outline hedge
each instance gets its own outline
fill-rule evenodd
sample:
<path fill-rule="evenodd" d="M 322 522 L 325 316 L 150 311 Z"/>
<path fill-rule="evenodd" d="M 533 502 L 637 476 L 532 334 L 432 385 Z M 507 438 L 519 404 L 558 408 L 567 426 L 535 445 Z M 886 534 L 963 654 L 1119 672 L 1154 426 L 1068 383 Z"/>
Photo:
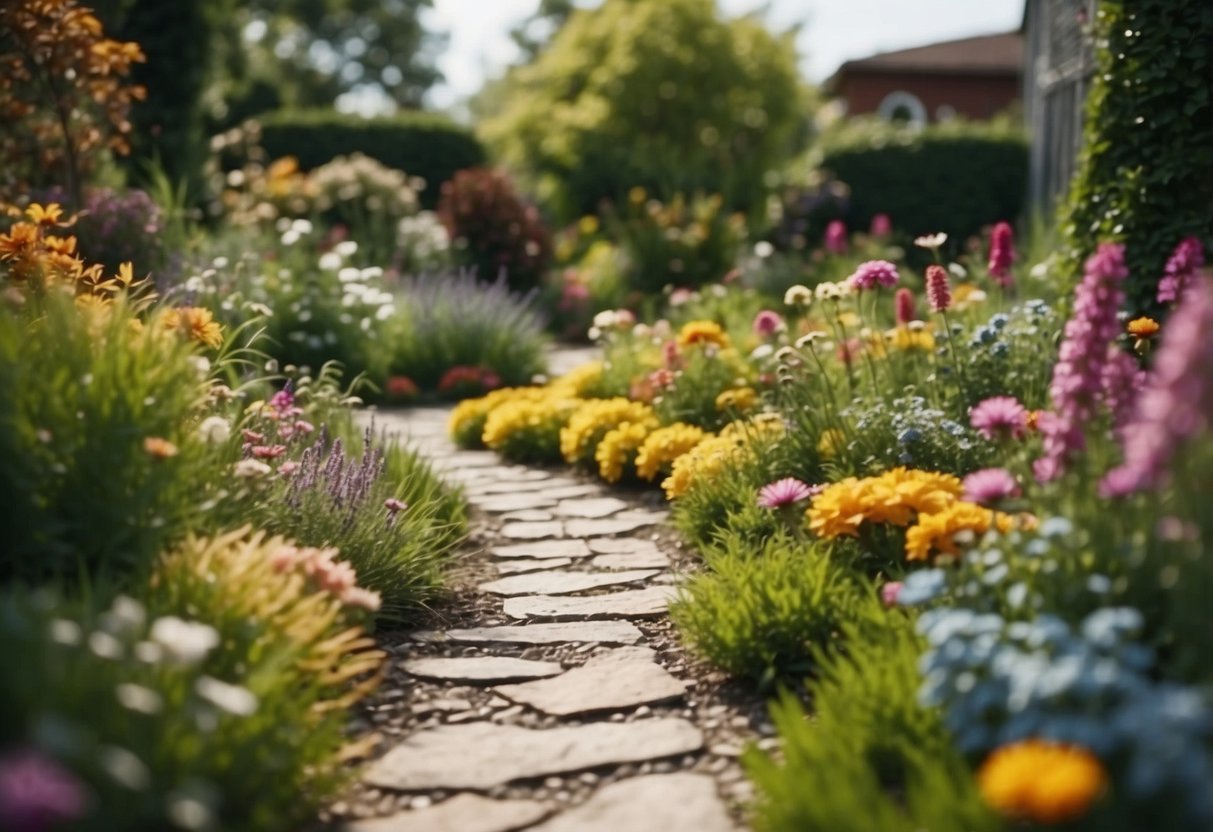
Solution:
<path fill-rule="evenodd" d="M 818 166 L 851 187 L 845 220 L 851 229 L 867 228 L 874 214 L 885 213 L 903 238 L 943 231 L 958 242 L 999 220 L 1015 221 L 1024 209 L 1028 175 L 1028 141 L 1024 131 L 1004 123 L 948 123 L 917 130 L 881 122 L 858 122 L 822 139 Z"/>
<path fill-rule="evenodd" d="M 290 155 L 296 157 L 305 171 L 324 164 L 338 156 L 361 152 L 388 166 L 422 178 L 427 182 L 421 201 L 426 207 L 433 208 L 439 199 L 441 185 L 452 177 L 456 171 L 483 164 L 486 158 L 483 147 L 469 130 L 440 115 L 412 112 L 370 119 L 328 110 L 281 110 L 259 117 L 262 144 L 270 159 Z"/>

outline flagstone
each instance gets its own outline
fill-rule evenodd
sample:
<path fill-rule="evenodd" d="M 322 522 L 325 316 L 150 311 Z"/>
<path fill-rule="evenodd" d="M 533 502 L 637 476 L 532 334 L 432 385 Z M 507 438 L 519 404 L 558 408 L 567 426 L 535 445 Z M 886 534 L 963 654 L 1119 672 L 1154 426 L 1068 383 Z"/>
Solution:
<path fill-rule="evenodd" d="M 501 531 L 502 536 L 509 539 L 522 540 L 530 540 L 560 537 L 564 532 L 563 524 L 555 521 L 542 521 L 538 522 L 514 522 L 506 524 Z"/>
<path fill-rule="evenodd" d="M 564 595 L 609 586 L 645 580 L 658 574 L 658 570 L 637 570 L 597 573 L 550 570 L 502 578 L 478 585 L 480 591 L 503 596 L 536 595 Z"/>
<path fill-rule="evenodd" d="M 495 687 L 494 692 L 517 703 L 527 705 L 550 715 L 567 716 L 660 703 L 683 697 L 687 686 L 655 662 L 655 651 L 642 647 L 624 647 L 592 658 L 580 667 L 570 670 L 555 678 Z"/>
<path fill-rule="evenodd" d="M 565 671 L 559 663 L 536 661 L 507 657 L 485 656 L 481 657 L 440 658 L 419 658 L 407 660 L 401 663 L 402 668 L 411 675 L 428 679 L 464 683 L 492 683 L 555 676 Z"/>
<path fill-rule="evenodd" d="M 678 596 L 677 590 L 670 586 L 659 586 L 590 596 L 564 596 L 532 595 L 507 598 L 504 603 L 504 612 L 510 617 L 516 619 L 543 618 L 565 620 L 587 619 L 597 617 L 618 617 L 643 618 L 660 616 L 667 611 L 669 601 Z"/>
<path fill-rule="evenodd" d="M 587 519 L 597 519 L 607 517 L 627 509 L 630 504 L 613 497 L 600 497 L 596 498 L 574 499 L 563 500 L 555 508 L 555 514 L 567 517 Z"/>
<path fill-rule="evenodd" d="M 344 825 L 343 832 L 513 832 L 536 823 L 552 813 L 553 807 L 549 804 L 533 800 L 496 800 L 471 793 L 462 793 L 446 801 L 421 809 L 405 811 L 388 817 L 358 821 Z"/>
<path fill-rule="evenodd" d="M 673 830 L 693 830 L 697 832 L 734 832 L 737 828 L 731 819 L 711 777 L 703 774 L 675 773 L 635 777 L 611 783 L 601 788 L 584 803 L 555 816 L 540 825 L 531 828 L 531 832 L 669 832 Z"/>
<path fill-rule="evenodd" d="M 584 541 L 577 539 L 560 538 L 556 539 L 540 540 L 534 542 L 495 546 L 490 549 L 491 554 L 498 558 L 527 558 L 538 559 L 561 558 L 576 558 L 585 557 L 591 554 L 590 549 Z"/>
<path fill-rule="evenodd" d="M 471 628 L 442 631 L 421 631 L 412 634 L 413 640 L 423 642 L 450 642 L 476 644 L 513 643 L 530 645 L 570 643 L 636 644 L 642 637 L 642 632 L 627 620 L 596 620 L 529 624 Z"/>

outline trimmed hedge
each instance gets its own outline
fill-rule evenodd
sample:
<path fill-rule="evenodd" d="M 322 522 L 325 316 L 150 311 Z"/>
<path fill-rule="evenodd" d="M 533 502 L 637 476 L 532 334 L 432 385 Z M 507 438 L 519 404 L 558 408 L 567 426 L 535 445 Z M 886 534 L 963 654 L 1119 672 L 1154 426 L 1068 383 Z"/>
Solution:
<path fill-rule="evenodd" d="M 261 143 L 271 159 L 289 155 L 296 157 L 304 170 L 320 166 L 339 156 L 362 152 L 389 167 L 423 178 L 427 184 L 421 195 L 423 206 L 430 208 L 436 206 L 442 184 L 452 178 L 455 172 L 483 164 L 486 158 L 483 147 L 470 131 L 445 117 L 436 114 L 411 112 L 386 117 L 368 118 L 326 110 L 280 110 L 258 118 L 261 128 Z"/>
<path fill-rule="evenodd" d="M 866 228 L 876 213 L 888 214 L 896 230 L 906 237 L 943 231 L 958 242 L 999 220 L 1015 221 L 1024 209 L 1028 169 L 1028 140 L 1023 131 L 1005 124 L 950 123 L 916 130 L 880 122 L 858 122 L 823 140 L 819 166 L 851 187 L 845 219 L 850 229 Z"/>

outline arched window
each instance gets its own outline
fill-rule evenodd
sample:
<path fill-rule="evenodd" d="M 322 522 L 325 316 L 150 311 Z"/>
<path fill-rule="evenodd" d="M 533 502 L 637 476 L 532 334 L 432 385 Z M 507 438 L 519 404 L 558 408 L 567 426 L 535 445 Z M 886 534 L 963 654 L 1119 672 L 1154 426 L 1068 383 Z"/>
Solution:
<path fill-rule="evenodd" d="M 904 91 L 895 91 L 884 98 L 878 108 L 878 114 L 883 118 L 890 121 L 905 123 L 915 126 L 924 126 L 927 121 L 927 111 L 923 104 L 916 96 Z"/>

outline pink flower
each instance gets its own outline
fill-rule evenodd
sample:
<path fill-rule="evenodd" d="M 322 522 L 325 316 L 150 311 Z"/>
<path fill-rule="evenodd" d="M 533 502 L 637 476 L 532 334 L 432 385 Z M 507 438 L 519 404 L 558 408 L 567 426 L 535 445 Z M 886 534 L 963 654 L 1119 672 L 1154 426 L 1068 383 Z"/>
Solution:
<path fill-rule="evenodd" d="M 859 265 L 855 273 L 850 276 L 849 283 L 852 288 L 858 291 L 873 289 L 881 286 L 890 287 L 896 284 L 900 279 L 895 264 L 882 260 L 874 260 L 865 262 Z"/>
<path fill-rule="evenodd" d="M 1195 280 L 1196 275 L 1204 264 L 1203 246 L 1197 237 L 1187 237 L 1180 242 L 1166 263 L 1163 276 L 1158 287 L 1157 299 L 1160 304 L 1177 301 L 1183 294 L 1186 287 Z"/>
<path fill-rule="evenodd" d="M 83 785 L 73 774 L 53 759 L 31 749 L 7 753 L 0 761 L 0 828 L 17 832 L 41 832 L 82 817 L 86 811 L 88 798 Z"/>
<path fill-rule="evenodd" d="M 390 498 L 384 501 L 385 508 L 392 514 L 405 510 L 408 507 L 406 503 L 396 498 Z"/>
<path fill-rule="evenodd" d="M 761 508 L 775 509 L 786 507 L 807 499 L 813 495 L 813 489 L 805 483 L 795 478 L 788 477 L 772 482 L 760 489 L 757 502 Z"/>
<path fill-rule="evenodd" d="M 827 226 L 824 239 L 824 245 L 827 251 L 832 254 L 844 254 L 848 249 L 848 235 L 846 225 L 840 220 L 833 220 Z"/>
<path fill-rule="evenodd" d="M 1020 487 L 1011 473 L 1004 468 L 990 468 L 973 472 L 963 479 L 964 500 L 984 505 L 996 504 L 1004 500 L 1020 496 L 1021 492 Z"/>
<path fill-rule="evenodd" d="M 380 593 L 355 586 L 346 589 L 340 596 L 341 601 L 345 606 L 358 607 L 373 612 L 377 611 L 381 605 L 381 597 Z"/>
<path fill-rule="evenodd" d="M 951 295 L 947 272 L 941 265 L 930 265 L 926 271 L 926 292 L 931 309 L 935 312 L 945 312 L 951 306 Z"/>
<path fill-rule="evenodd" d="M 295 473 L 300 467 L 299 463 L 294 461 L 286 461 L 279 466 L 278 471 L 280 475 L 289 477 Z"/>
<path fill-rule="evenodd" d="M 304 420 L 297 420 L 294 424 L 294 430 L 304 434 L 311 434 L 315 429 L 313 424 Z"/>
<path fill-rule="evenodd" d="M 270 406 L 281 413 L 290 410 L 294 404 L 294 396 L 290 389 L 283 389 L 272 396 L 269 402 Z"/>
<path fill-rule="evenodd" d="M 274 445 L 270 446 L 262 445 L 256 445 L 251 448 L 251 452 L 254 457 L 260 459 L 270 459 L 275 458 L 283 454 L 286 450 L 286 446 L 282 445 Z"/>
<path fill-rule="evenodd" d="M 258 444 L 264 442 L 265 437 L 263 433 L 258 432 L 248 429 L 242 429 L 242 434 L 245 441 L 249 443 Z"/>
<path fill-rule="evenodd" d="M 1007 222 L 998 222 L 992 231 L 988 267 L 991 277 L 1001 286 L 1005 288 L 1010 287 L 1012 283 L 1012 277 L 1010 269 L 1016 258 L 1013 240 L 1013 230 Z"/>
<path fill-rule="evenodd" d="M 892 226 L 891 221 L 888 215 L 884 213 L 877 213 L 872 218 L 870 228 L 870 236 L 877 238 L 884 238 L 889 236 L 892 231 Z"/>
<path fill-rule="evenodd" d="M 754 333 L 764 338 L 768 338 L 772 335 L 785 329 L 786 325 L 783 319 L 778 313 L 768 310 L 761 310 L 755 317 L 752 325 Z"/>
<path fill-rule="evenodd" d="M 904 325 L 914 320 L 916 316 L 914 297 L 913 293 L 908 288 L 902 287 L 897 290 L 895 297 L 895 314 L 896 320 L 899 325 Z"/>
<path fill-rule="evenodd" d="M 892 607 L 896 606 L 901 591 L 903 587 L 903 582 L 899 581 L 891 581 L 884 584 L 881 588 L 881 599 L 883 604 L 887 607 Z"/>
<path fill-rule="evenodd" d="M 1028 411 L 1016 398 L 1008 396 L 996 396 L 984 400 L 970 410 L 970 425 L 989 440 L 1009 437 L 1019 439 L 1025 435 L 1027 429 Z"/>

